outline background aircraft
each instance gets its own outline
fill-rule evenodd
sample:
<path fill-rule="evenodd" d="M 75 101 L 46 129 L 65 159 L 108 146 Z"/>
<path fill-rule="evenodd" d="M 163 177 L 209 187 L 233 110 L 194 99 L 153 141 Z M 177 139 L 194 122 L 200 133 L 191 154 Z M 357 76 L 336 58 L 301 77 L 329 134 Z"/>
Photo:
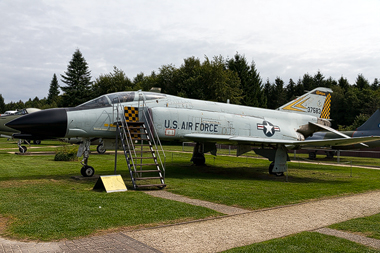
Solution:
<path fill-rule="evenodd" d="M 83 155 L 83 166 L 81 171 L 83 176 L 92 176 L 94 172 L 93 168 L 87 164 L 89 152 L 90 138 L 102 138 L 105 147 L 117 145 L 115 139 L 120 137 L 128 165 L 136 171 L 135 161 L 140 158 L 132 159 L 130 153 L 136 152 L 135 143 L 144 141 L 151 142 L 157 137 L 162 140 L 179 141 L 192 141 L 196 142 L 191 160 L 198 165 L 205 163 L 204 153 L 209 152 L 216 154 L 216 143 L 238 145 L 237 156 L 253 150 L 258 154 L 269 159 L 272 163 L 269 169 L 270 173 L 281 175 L 287 170 L 286 164 L 289 159 L 287 152 L 288 148 L 298 148 L 305 145 L 324 146 L 349 145 L 375 139 L 370 137 L 354 138 L 343 138 L 327 140 L 304 141 L 316 131 L 326 130 L 341 134 L 330 127 L 329 117 L 331 90 L 327 88 L 317 88 L 281 107 L 277 110 L 273 110 L 191 99 L 157 93 L 145 92 L 121 92 L 104 95 L 74 108 L 60 108 L 44 110 L 33 114 L 24 116 L 10 122 L 6 125 L 16 129 L 22 133 L 13 135 L 18 138 L 36 139 L 65 138 L 82 138 L 83 142 L 78 150 L 78 156 Z"/>
<path fill-rule="evenodd" d="M 364 124 L 359 127 L 354 131 L 342 131 L 340 132 L 350 137 L 357 137 L 380 136 L 380 110 L 378 109 Z M 361 144 L 355 144 L 343 146 L 333 146 L 327 151 L 328 156 L 331 157 L 335 154 L 334 150 L 350 150 L 366 148 L 373 148 L 380 147 L 380 141 L 372 141 L 370 142 L 364 142 L 365 145 Z M 327 132 L 316 132 L 312 136 L 307 138 L 307 140 L 322 140 L 327 139 L 340 138 L 341 136 L 335 133 Z M 311 159 L 315 159 L 317 151 L 315 150 L 309 150 L 309 156 Z"/>
<path fill-rule="evenodd" d="M 2 114 L 0 116 L 5 116 L 12 115 L 18 112 L 17 110 L 12 110 L 10 111 L 6 111 Z"/>
<path fill-rule="evenodd" d="M 24 115 L 33 113 L 39 111 L 40 111 L 40 109 L 34 108 L 26 108 L 11 114 L 2 114 L 0 117 L 0 137 L 11 139 L 13 134 L 18 133 L 19 131 L 15 129 L 5 126 L 5 124 L 11 121 Z M 27 151 L 27 147 L 25 146 L 21 146 L 22 140 L 20 139 L 18 143 L 19 150 L 22 154 L 23 153 Z M 36 144 L 40 144 L 42 142 L 39 140 L 34 140 L 35 145 Z"/>

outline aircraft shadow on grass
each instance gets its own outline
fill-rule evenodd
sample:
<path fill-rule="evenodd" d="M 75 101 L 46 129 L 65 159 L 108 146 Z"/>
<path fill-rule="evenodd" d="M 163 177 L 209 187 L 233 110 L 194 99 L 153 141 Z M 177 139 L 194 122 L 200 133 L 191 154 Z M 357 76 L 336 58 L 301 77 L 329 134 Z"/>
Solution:
<path fill-rule="evenodd" d="M 277 177 L 274 175 L 267 174 L 267 169 L 265 165 L 248 168 L 246 167 L 233 166 L 229 167 L 218 167 L 211 165 L 196 166 L 192 165 L 167 165 L 166 177 L 169 182 L 171 178 L 176 179 L 198 179 L 221 180 L 251 180 L 253 185 L 255 180 L 258 181 L 273 181 L 286 183 L 286 181 L 296 183 L 315 183 L 338 184 L 345 184 L 350 182 L 339 180 L 337 180 L 333 177 L 324 179 L 313 177 L 313 175 L 317 175 L 319 172 L 314 169 L 304 169 L 309 172 L 310 176 L 306 174 L 302 176 L 298 176 L 291 173 L 292 169 L 290 167 L 289 172 L 291 174 L 286 177 Z M 333 168 L 329 167 L 328 171 L 340 171 L 340 168 Z M 304 170 L 301 165 L 300 170 Z"/>

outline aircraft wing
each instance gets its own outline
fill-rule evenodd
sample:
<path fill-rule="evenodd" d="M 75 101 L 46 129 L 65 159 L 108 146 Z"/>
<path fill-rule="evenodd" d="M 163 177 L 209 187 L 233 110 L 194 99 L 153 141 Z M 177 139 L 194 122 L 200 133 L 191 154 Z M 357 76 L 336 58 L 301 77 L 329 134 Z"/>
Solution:
<path fill-rule="evenodd" d="M 341 146 L 351 145 L 360 143 L 373 141 L 380 140 L 380 136 L 368 137 L 341 138 L 337 139 L 312 140 L 310 141 L 297 141 L 278 139 L 269 138 L 249 137 L 244 137 L 228 135 L 201 134 L 200 134 L 187 134 L 183 137 L 192 141 L 201 142 L 215 142 L 237 144 L 249 144 L 253 145 L 264 144 L 278 144 L 300 146 L 318 146 L 323 147 L 336 146 L 340 145 Z"/>

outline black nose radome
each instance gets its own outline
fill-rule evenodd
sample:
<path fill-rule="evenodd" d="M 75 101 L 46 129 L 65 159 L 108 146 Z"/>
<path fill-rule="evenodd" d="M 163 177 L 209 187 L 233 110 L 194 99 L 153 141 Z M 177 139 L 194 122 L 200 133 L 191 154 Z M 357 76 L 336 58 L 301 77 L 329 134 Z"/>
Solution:
<path fill-rule="evenodd" d="M 21 132 L 21 135 L 27 135 L 35 137 L 39 137 L 40 139 L 44 139 L 64 137 L 66 135 L 67 127 L 67 114 L 66 109 L 60 108 L 55 109 L 49 109 L 37 112 L 20 117 L 14 120 L 9 122 L 5 125 Z"/>

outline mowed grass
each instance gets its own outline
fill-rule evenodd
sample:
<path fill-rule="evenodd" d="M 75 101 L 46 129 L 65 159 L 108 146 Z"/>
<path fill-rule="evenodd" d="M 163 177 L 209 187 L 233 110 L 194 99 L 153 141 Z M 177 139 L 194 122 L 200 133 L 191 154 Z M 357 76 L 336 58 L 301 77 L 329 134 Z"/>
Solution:
<path fill-rule="evenodd" d="M 358 234 L 358 233 L 364 236 L 369 237 L 380 240 L 380 214 L 377 214 L 372 216 L 359 218 L 351 220 L 337 224 L 332 225 L 329 227 L 335 229 L 339 230 L 342 230 Z"/>
<path fill-rule="evenodd" d="M 0 155 L 1 160 L 0 169 L 0 232 L 2 236 L 19 239 L 50 240 L 69 239 L 81 237 L 96 233 L 101 231 L 122 228 L 134 228 L 179 222 L 221 215 L 221 214 L 209 209 L 178 202 L 152 197 L 142 192 L 130 190 L 126 192 L 112 193 L 101 192 L 92 190 L 97 179 L 83 180 L 75 180 L 70 177 L 80 175 L 80 162 L 54 162 L 54 155 L 32 156 L 24 156 L 9 154 L 7 150 L 0 149 Z M 90 156 L 90 162 L 97 170 L 96 174 L 107 175 L 113 174 L 114 162 L 114 155 L 94 155 Z M 128 187 L 130 185 L 127 176 L 126 166 L 119 165 L 118 173 L 122 174 Z M 55 150 L 46 146 L 41 148 L 47 150 Z M 119 156 L 121 161 L 125 157 Z M 5 147 L 10 144 L 4 143 Z"/>
<path fill-rule="evenodd" d="M 81 162 L 57 162 L 53 160 L 54 155 L 20 156 L 8 153 L 10 148 L 14 149 L 15 145 L 0 139 L 0 216 L 0 225 L 6 218 L 7 226 L 0 232 L 7 237 L 46 240 L 71 239 L 89 235 L 106 230 L 125 228 L 134 229 L 138 227 L 178 222 L 222 215 L 209 209 L 149 196 L 142 192 L 130 190 L 128 192 L 114 193 L 97 192 L 92 190 L 96 180 L 75 180 L 70 177 L 80 175 Z M 276 177 L 268 174 L 269 162 L 264 159 L 240 158 L 225 156 L 214 157 L 207 155 L 206 166 L 194 166 L 190 161 L 191 153 L 174 152 L 166 151 L 166 177 L 167 191 L 195 198 L 253 210 L 262 208 L 278 206 L 334 196 L 346 195 L 379 189 L 380 171 L 354 168 L 351 175 L 350 168 L 307 164 L 289 163 L 289 172 L 287 177 Z M 105 175 L 113 174 L 114 166 L 114 154 L 101 155 L 92 154 L 88 163 L 95 168 L 96 174 Z M 117 173 L 122 175 L 128 188 L 132 189 L 123 155 L 119 155 Z M 55 151 L 53 146 L 62 144 L 57 142 L 43 142 L 38 150 Z M 164 150 L 171 150 L 172 146 L 166 146 Z"/>
<path fill-rule="evenodd" d="M 308 252 L 328 253 L 333 252 L 357 253 L 358 252 L 380 252 L 380 251 L 343 239 L 314 232 L 303 232 L 298 234 L 282 238 L 275 239 L 250 245 L 229 250 L 223 252 L 229 253 L 252 252 L 264 253 L 271 252 L 303 253 Z"/>
<path fill-rule="evenodd" d="M 289 162 L 287 177 L 278 177 L 268 174 L 268 167 L 270 162 L 265 159 L 254 159 L 243 157 L 218 156 L 214 158 L 210 155 L 206 155 L 206 166 L 195 166 L 185 162 L 191 159 L 191 154 L 173 153 L 174 158 L 173 163 L 169 152 L 167 166 L 167 191 L 195 198 L 238 207 L 246 208 L 252 210 L 290 204 L 327 197 L 347 195 L 380 189 L 380 171 L 357 168 L 345 167 Z"/>

